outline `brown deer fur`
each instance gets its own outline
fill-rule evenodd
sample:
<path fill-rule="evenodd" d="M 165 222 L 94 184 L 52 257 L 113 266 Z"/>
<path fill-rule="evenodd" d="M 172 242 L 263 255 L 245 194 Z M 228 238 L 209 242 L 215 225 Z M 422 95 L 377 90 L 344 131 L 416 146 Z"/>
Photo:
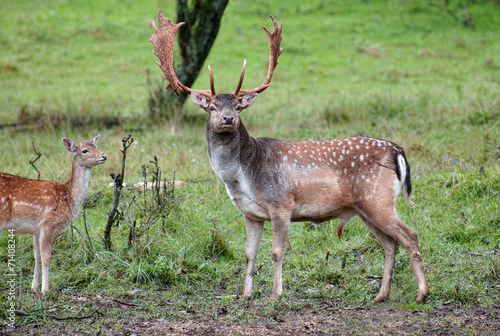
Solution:
<path fill-rule="evenodd" d="M 416 302 L 423 302 L 429 291 L 418 245 L 416 233 L 401 221 L 395 211 L 395 201 L 401 190 L 408 200 L 411 189 L 410 168 L 402 148 L 392 142 L 365 137 L 358 137 L 336 140 L 292 142 L 269 138 L 252 138 L 248 133 L 239 116 L 240 111 L 250 106 L 257 99 L 257 94 L 251 94 L 239 99 L 231 94 L 220 94 L 209 100 L 196 92 L 192 92 L 193 101 L 209 113 L 206 130 L 209 159 L 215 172 L 225 184 L 227 192 L 233 203 L 244 215 L 247 228 L 246 256 L 247 260 L 243 297 L 251 297 L 253 268 L 265 221 L 271 221 L 273 234 L 272 251 L 275 264 L 275 271 L 272 298 L 282 295 L 282 261 L 290 222 L 307 221 L 317 223 L 339 218 L 339 236 L 343 227 L 352 216 L 358 215 L 384 246 L 386 259 L 381 289 L 374 301 L 381 302 L 388 298 L 398 244 L 402 244 L 407 249 L 411 259 L 419 290 Z"/>
<path fill-rule="evenodd" d="M 358 215 L 381 242 L 385 251 L 385 266 L 380 290 L 373 302 L 385 301 L 389 295 L 398 244 L 403 245 L 409 253 L 418 287 L 417 303 L 423 302 L 429 293 L 429 287 L 427 282 L 415 232 L 401 221 L 395 211 L 396 198 L 402 192 L 408 201 L 411 190 L 410 169 L 403 149 L 392 142 L 365 137 L 357 137 L 335 140 L 291 142 L 270 138 L 254 138 L 249 135 L 240 118 L 240 112 L 253 104 L 259 93 L 268 88 L 281 51 L 281 22 L 278 27 L 273 17 L 273 32 L 266 30 L 269 40 L 270 54 L 268 73 L 263 84 L 255 89 L 244 91 L 240 90 L 245 70 L 244 64 L 237 88 L 233 94 L 215 94 L 211 69 L 211 91 L 193 90 L 180 83 L 173 69 L 173 50 L 176 31 L 183 23 L 175 25 L 159 11 L 157 27 L 153 22 L 155 32 L 150 40 L 154 46 L 154 53 L 160 60 L 159 65 L 174 91 L 190 93 L 194 102 L 208 113 L 206 132 L 209 159 L 214 171 L 224 183 L 229 197 L 245 218 L 247 234 L 246 243 L 246 268 L 242 298 L 250 298 L 252 293 L 252 281 L 255 261 L 265 221 L 271 221 L 273 234 L 272 253 L 275 265 L 272 298 L 278 298 L 282 293 L 282 263 L 290 222 L 307 221 L 318 223 L 339 218 L 338 233 L 340 237 L 343 227 L 353 216 Z"/>

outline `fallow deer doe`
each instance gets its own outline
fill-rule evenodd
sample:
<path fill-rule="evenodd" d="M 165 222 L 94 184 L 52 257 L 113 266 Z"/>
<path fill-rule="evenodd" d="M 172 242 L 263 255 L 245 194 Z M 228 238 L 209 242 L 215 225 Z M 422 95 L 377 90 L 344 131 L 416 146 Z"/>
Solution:
<path fill-rule="evenodd" d="M 66 138 L 61 139 L 67 151 L 73 156 L 71 173 L 69 179 L 64 183 L 28 179 L 0 172 L 0 230 L 6 231 L 17 234 L 30 234 L 34 236 L 33 244 L 34 248 L 35 266 L 34 276 L 31 290 L 40 298 L 40 287 L 39 283 L 40 271 L 42 267 L 42 294 L 46 294 L 49 290 L 49 269 L 53 239 L 58 234 L 66 230 L 78 213 L 80 207 L 84 201 L 89 184 L 91 168 L 106 161 L 107 156 L 98 150 L 97 143 L 100 137 L 100 134 L 90 141 L 85 141 L 76 145 L 70 140 Z"/>
<path fill-rule="evenodd" d="M 158 17 L 158 25 L 153 21 L 154 32 L 150 40 L 154 46 L 154 53 L 161 62 L 156 62 L 164 73 L 170 87 L 176 92 L 190 93 L 194 102 L 208 113 L 206 132 L 209 159 L 213 169 L 224 183 L 229 197 L 244 216 L 246 225 L 246 268 L 242 298 L 251 298 L 253 270 L 265 220 L 272 222 L 272 252 L 274 263 L 274 280 L 271 298 L 278 298 L 282 293 L 282 263 L 290 222 L 307 221 L 317 223 L 340 218 L 337 232 L 340 236 L 343 227 L 353 216 L 358 215 L 381 242 L 385 251 L 385 265 L 380 291 L 374 299 L 376 303 L 386 300 L 389 295 L 398 244 L 402 244 L 409 252 L 419 291 L 415 302 L 422 303 L 429 294 L 429 289 L 415 231 L 404 224 L 395 213 L 395 201 L 401 190 L 408 201 L 411 190 L 410 169 L 403 149 L 392 142 L 365 137 L 354 137 L 337 140 L 313 141 L 283 141 L 272 138 L 254 138 L 250 136 L 240 118 L 240 112 L 253 104 L 259 94 L 269 86 L 278 58 L 282 51 L 280 46 L 282 28 L 281 21 L 278 27 L 272 15 L 273 32 L 263 27 L 267 32 L 270 50 L 270 58 L 267 76 L 262 85 L 251 90 L 241 90 L 246 64 L 245 60 L 236 90 L 231 94 L 215 94 L 213 74 L 209 66 L 211 90 L 194 90 L 179 82 L 173 67 L 173 52 L 176 33 L 184 23 L 173 24 L 160 10 Z"/>

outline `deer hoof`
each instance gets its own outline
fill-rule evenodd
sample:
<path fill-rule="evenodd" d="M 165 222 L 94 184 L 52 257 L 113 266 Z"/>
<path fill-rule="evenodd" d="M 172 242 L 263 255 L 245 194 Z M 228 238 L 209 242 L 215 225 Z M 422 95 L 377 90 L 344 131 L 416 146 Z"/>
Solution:
<path fill-rule="evenodd" d="M 376 304 L 378 303 L 385 302 L 387 299 L 388 298 L 382 295 L 378 295 L 374 300 L 373 302 Z"/>
<path fill-rule="evenodd" d="M 39 290 L 33 289 L 31 291 L 35 297 L 35 298 L 40 299 L 41 295 L 40 297 L 40 293 Z"/>
<path fill-rule="evenodd" d="M 244 295 L 240 295 L 238 299 L 241 302 L 245 301 L 249 301 L 251 298 L 251 296 Z"/>
<path fill-rule="evenodd" d="M 416 303 L 420 304 L 421 303 L 425 302 L 425 301 L 429 294 L 428 293 L 426 294 L 419 294 L 416 299 Z"/>

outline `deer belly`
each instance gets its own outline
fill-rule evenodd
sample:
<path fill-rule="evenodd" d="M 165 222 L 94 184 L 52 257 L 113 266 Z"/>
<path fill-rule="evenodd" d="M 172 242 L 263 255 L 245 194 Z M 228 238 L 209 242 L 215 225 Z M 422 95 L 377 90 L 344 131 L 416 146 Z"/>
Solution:
<path fill-rule="evenodd" d="M 20 218 L 12 218 L 12 219 L 6 222 L 0 229 L 7 232 L 11 232 L 12 229 L 14 234 L 26 234 L 37 235 L 39 232 L 39 228 L 38 223 L 32 221 L 19 219 Z"/>
<path fill-rule="evenodd" d="M 341 207 L 336 207 L 331 205 L 321 204 L 301 204 L 299 205 L 295 205 L 291 215 L 291 221 L 295 222 L 302 221 L 310 221 L 315 223 L 319 223 L 337 218 L 338 218 L 345 212 L 349 210 Z"/>

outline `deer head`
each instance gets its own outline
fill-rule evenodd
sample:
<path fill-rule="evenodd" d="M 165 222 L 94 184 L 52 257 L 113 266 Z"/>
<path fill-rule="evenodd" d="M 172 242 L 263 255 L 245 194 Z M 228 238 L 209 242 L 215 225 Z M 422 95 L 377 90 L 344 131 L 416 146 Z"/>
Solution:
<path fill-rule="evenodd" d="M 101 135 L 97 135 L 94 139 L 76 144 L 71 140 L 67 138 L 63 137 L 62 141 L 67 151 L 72 155 L 75 160 L 78 160 L 80 165 L 86 168 L 91 168 L 106 161 L 107 156 L 101 153 L 97 149 L 97 144 Z"/>

